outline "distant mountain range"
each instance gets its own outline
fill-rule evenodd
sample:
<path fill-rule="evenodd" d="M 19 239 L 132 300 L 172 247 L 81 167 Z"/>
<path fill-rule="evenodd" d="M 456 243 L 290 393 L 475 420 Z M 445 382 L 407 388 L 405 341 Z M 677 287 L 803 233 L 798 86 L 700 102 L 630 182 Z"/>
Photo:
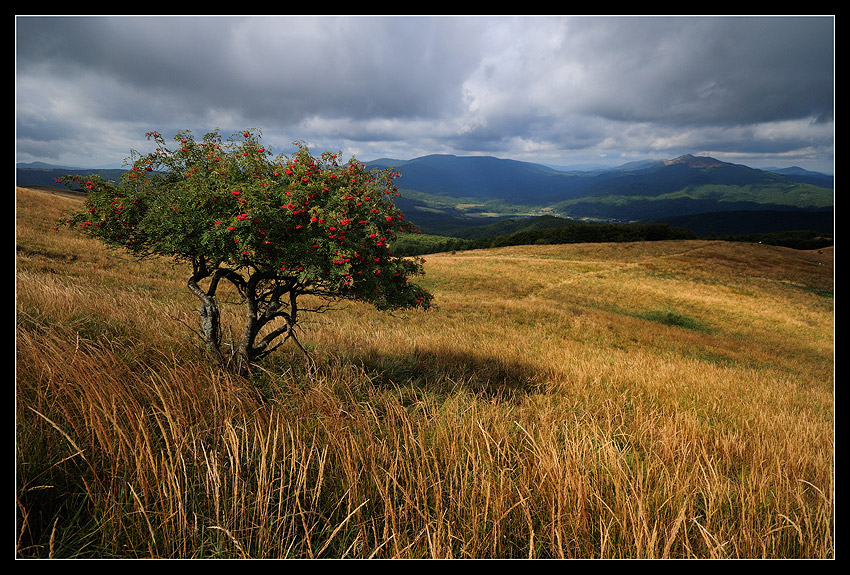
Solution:
<path fill-rule="evenodd" d="M 778 171 L 766 171 L 716 160 L 712 158 L 687 155 L 671 160 L 634 162 L 613 168 L 588 171 L 561 171 L 538 164 L 490 157 L 461 157 L 450 155 L 429 155 L 406 161 L 381 159 L 366 163 L 371 167 L 394 167 L 402 172 L 398 187 L 426 194 L 459 198 L 498 199 L 521 205 L 561 204 L 589 197 L 657 197 L 701 186 L 756 186 L 768 189 L 787 189 L 803 183 L 828 190 L 833 188 L 833 176 L 794 168 Z"/>
<path fill-rule="evenodd" d="M 834 206 L 834 176 L 797 168 L 763 170 L 717 160 L 711 157 L 687 155 L 668 160 L 644 160 L 612 168 L 592 170 L 561 170 L 534 163 L 484 156 L 428 155 L 410 160 L 380 159 L 366 162 L 368 168 L 394 168 L 402 174 L 397 183 L 403 194 L 396 202 L 424 231 L 434 234 L 451 234 L 459 228 L 491 223 L 498 219 L 546 215 L 575 220 L 608 221 L 649 221 L 684 222 L 703 231 L 712 229 L 711 221 L 746 222 L 746 212 L 758 212 L 762 225 L 766 214 L 784 212 L 782 228 L 795 225 L 793 214 L 820 212 L 819 221 L 825 221 L 825 214 L 831 214 Z M 104 178 L 115 179 L 124 171 L 119 169 L 93 170 L 34 163 L 16 165 L 16 186 L 57 186 L 54 178 L 67 173 L 100 173 Z M 731 212 L 745 212 L 744 218 L 730 217 Z"/>
<path fill-rule="evenodd" d="M 65 188 L 64 184 L 60 184 L 55 181 L 63 175 L 75 174 L 84 176 L 92 174 L 99 174 L 105 179 L 117 181 L 126 170 L 122 169 L 98 169 L 60 166 L 48 164 L 41 162 L 17 163 L 16 168 L 16 186 L 41 186 Z"/>
<path fill-rule="evenodd" d="M 397 184 L 405 191 L 399 204 L 421 228 L 432 232 L 456 236 L 460 228 L 481 223 L 480 216 L 503 216 L 554 215 L 575 220 L 618 222 L 664 220 L 672 225 L 683 223 L 700 233 L 717 228 L 716 233 L 755 233 L 752 228 L 794 229 L 795 214 L 799 214 L 800 225 L 808 224 L 814 218 L 824 230 L 834 207 L 834 176 L 795 168 L 762 170 L 705 157 L 686 155 L 674 159 L 637 161 L 613 168 L 588 171 L 566 171 L 531 163 L 487 157 L 460 157 L 448 155 L 430 155 L 407 161 L 381 159 L 366 164 L 372 167 L 396 167 L 402 175 Z M 777 225 L 772 227 L 770 213 L 785 212 L 776 218 Z M 747 217 L 746 212 L 759 212 L 757 217 Z"/>

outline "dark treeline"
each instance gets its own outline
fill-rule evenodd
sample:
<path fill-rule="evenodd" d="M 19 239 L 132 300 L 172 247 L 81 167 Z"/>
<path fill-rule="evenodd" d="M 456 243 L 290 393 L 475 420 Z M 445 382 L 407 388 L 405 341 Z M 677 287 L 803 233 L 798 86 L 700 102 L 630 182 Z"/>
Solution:
<path fill-rule="evenodd" d="M 482 249 L 520 245 L 532 245 L 610 242 L 625 242 L 694 239 L 698 238 L 693 232 L 663 224 L 649 224 L 631 223 L 615 224 L 583 223 L 556 228 L 531 229 L 505 235 L 469 240 L 454 238 L 427 241 L 397 242 L 393 244 L 394 252 L 398 255 L 407 256 L 458 250 Z"/>
<path fill-rule="evenodd" d="M 801 250 L 819 249 L 833 245 L 835 241 L 832 237 L 813 230 L 796 230 L 758 234 L 726 235 L 709 235 L 701 239 L 714 239 L 728 241 L 736 241 L 758 243 L 786 247 Z"/>
<path fill-rule="evenodd" d="M 582 223 L 562 227 L 525 230 L 509 234 L 473 239 L 436 237 L 413 238 L 409 241 L 401 239 L 393 244 L 393 250 L 397 255 L 408 256 L 463 250 L 482 249 L 521 245 L 536 245 L 582 243 L 707 239 L 761 243 L 803 250 L 818 249 L 833 245 L 833 237 L 814 231 L 802 230 L 757 234 L 699 236 L 691 231 L 665 224 L 649 223 L 624 223 L 620 224 Z"/>

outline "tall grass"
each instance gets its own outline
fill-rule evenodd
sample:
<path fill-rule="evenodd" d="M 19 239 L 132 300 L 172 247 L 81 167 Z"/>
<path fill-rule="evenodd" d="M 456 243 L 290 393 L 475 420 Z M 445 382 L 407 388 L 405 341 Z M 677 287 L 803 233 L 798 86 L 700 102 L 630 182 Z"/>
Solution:
<path fill-rule="evenodd" d="M 184 288 L 185 271 L 161 260 L 136 263 L 70 232 L 48 230 L 54 215 L 79 200 L 18 188 L 16 367 L 18 557 L 309 558 L 834 558 L 834 453 L 832 255 L 764 246 L 703 241 L 520 247 L 428 256 L 426 281 L 437 296 L 438 309 L 387 315 L 355 303 L 315 318 L 302 335 L 321 369 L 314 381 L 305 376 L 297 350 L 282 349 L 251 382 L 213 369 L 193 338 L 195 302 Z"/>

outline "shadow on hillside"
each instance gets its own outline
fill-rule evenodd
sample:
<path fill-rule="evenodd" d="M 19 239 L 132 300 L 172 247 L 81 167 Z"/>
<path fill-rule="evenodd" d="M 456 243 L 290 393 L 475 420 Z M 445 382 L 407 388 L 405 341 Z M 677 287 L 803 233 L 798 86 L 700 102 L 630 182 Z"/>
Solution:
<path fill-rule="evenodd" d="M 441 394 L 462 390 L 486 397 L 499 398 L 509 398 L 535 391 L 544 376 L 529 364 L 465 353 L 443 352 L 436 353 L 417 350 L 411 354 L 403 356 L 382 354 L 378 352 L 345 357 L 340 360 L 360 368 L 372 381 L 374 385 L 409 386 Z"/>

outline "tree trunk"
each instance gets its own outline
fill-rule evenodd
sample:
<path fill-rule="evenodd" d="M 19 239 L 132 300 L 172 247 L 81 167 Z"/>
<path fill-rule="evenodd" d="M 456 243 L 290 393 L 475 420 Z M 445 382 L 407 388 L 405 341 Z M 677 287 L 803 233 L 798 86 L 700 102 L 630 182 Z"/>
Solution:
<path fill-rule="evenodd" d="M 221 335 L 220 312 L 215 299 L 215 284 L 211 285 L 210 292 L 206 292 L 198 285 L 198 281 L 207 275 L 205 267 L 200 267 L 187 282 L 189 290 L 199 299 L 201 306 L 199 310 L 202 336 L 209 352 L 220 366 L 225 366 L 227 362 L 221 351 Z"/>
<path fill-rule="evenodd" d="M 223 368 L 228 369 L 244 377 L 250 377 L 252 362 L 265 356 L 290 337 L 304 356 L 308 375 L 312 380 L 315 370 L 313 360 L 295 336 L 294 330 L 298 311 L 296 300 L 297 292 L 292 289 L 292 285 L 276 285 L 273 289 L 258 293 L 258 285 L 268 277 L 257 273 L 246 281 L 238 274 L 223 268 L 210 269 L 202 259 L 194 262 L 194 272 L 187 283 L 190 290 L 200 301 L 200 319 L 202 336 L 215 361 Z M 234 285 L 244 299 L 245 310 L 244 315 L 245 323 L 241 338 L 229 357 L 221 351 L 221 337 L 220 313 L 215 297 L 219 279 L 226 279 Z M 285 324 L 267 334 L 257 343 L 257 339 L 261 329 L 276 318 L 283 318 Z M 280 298 L 289 292 L 289 313 L 281 310 Z M 205 291 L 198 282 L 207 277 L 211 278 L 209 288 Z M 281 336 L 283 341 L 274 343 Z"/>

